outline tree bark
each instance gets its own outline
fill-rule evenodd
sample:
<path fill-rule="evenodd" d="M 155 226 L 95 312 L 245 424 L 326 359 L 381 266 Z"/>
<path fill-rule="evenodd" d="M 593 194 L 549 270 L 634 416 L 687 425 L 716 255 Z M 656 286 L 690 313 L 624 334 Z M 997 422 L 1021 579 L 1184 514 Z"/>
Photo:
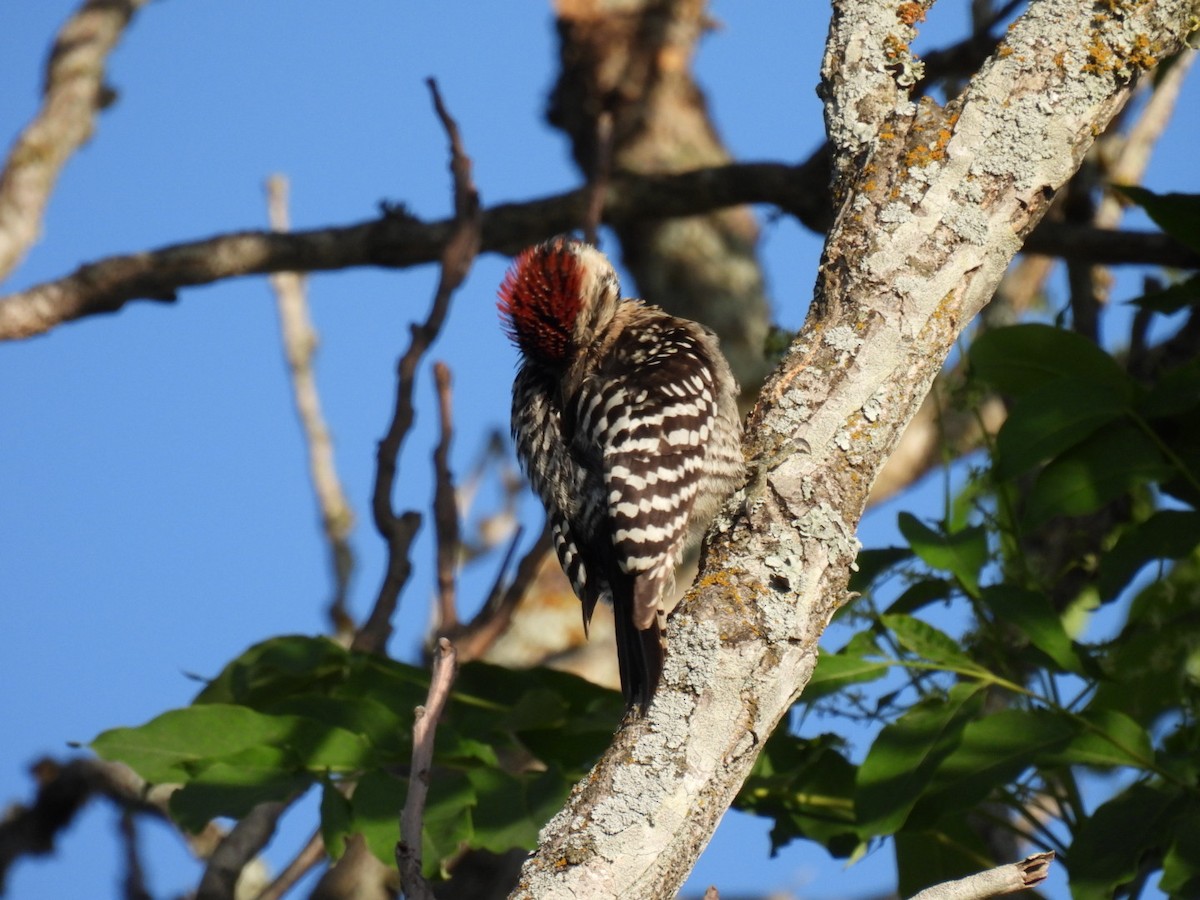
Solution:
<path fill-rule="evenodd" d="M 834 611 L 847 600 L 845 586 L 858 546 L 854 534 L 870 487 L 960 333 L 991 297 L 1006 267 L 1093 140 L 1123 104 L 1138 73 L 1179 48 L 1200 17 L 1198 0 L 1111 3 L 1101 10 L 1085 0 L 1043 0 L 1030 6 L 958 100 L 943 110 L 931 101 L 911 104 L 907 88 L 918 68 L 906 49 L 923 4 L 870 0 L 836 1 L 822 73 L 840 210 L 829 236 L 809 319 L 759 397 L 746 437 L 752 477 L 713 527 L 698 581 L 670 622 L 664 680 L 645 718 L 627 720 L 608 751 L 546 827 L 513 898 L 674 897 L 743 782 L 764 742 L 797 697 L 815 665 L 817 641 Z"/>

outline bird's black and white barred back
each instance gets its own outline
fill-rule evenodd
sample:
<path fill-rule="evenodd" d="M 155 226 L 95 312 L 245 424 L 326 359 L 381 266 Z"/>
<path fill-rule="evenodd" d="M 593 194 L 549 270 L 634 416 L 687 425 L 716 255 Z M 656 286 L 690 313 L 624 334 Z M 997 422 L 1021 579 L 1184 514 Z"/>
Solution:
<path fill-rule="evenodd" d="M 711 332 L 696 323 L 668 315 L 637 300 L 621 300 L 615 273 L 605 257 L 588 245 L 559 237 L 523 252 L 501 286 L 500 311 L 523 359 L 514 387 L 512 428 L 521 462 L 548 513 L 558 558 L 582 604 L 585 628 L 599 599 L 614 603 L 621 683 L 629 706 L 647 705 L 662 671 L 662 606 L 672 592 L 674 571 L 686 547 L 700 537 L 722 501 L 742 480 L 741 429 L 736 407 L 737 386 Z"/>

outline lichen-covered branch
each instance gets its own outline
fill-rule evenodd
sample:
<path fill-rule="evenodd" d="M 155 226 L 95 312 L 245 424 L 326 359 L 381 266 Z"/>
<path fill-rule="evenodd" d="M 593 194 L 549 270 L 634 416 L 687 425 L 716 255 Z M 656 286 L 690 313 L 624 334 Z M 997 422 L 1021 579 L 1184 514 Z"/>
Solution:
<path fill-rule="evenodd" d="M 1000 866 L 960 879 L 933 886 L 913 896 L 910 900 L 984 900 L 988 898 L 1021 892 L 1035 887 L 1044 881 L 1055 856 L 1052 851 L 1032 855 L 1015 863 Z"/>
<path fill-rule="evenodd" d="M 825 63 L 827 114 L 841 156 L 845 201 L 828 239 L 814 304 L 804 328 L 764 388 L 747 430 L 752 479 L 714 526 L 696 584 L 668 628 L 669 655 L 660 692 L 644 718 L 625 723 L 610 749 L 545 829 L 513 897 L 671 897 L 682 883 L 771 733 L 806 683 L 816 659 L 816 641 L 845 596 L 846 581 L 858 547 L 854 535 L 872 482 L 922 400 L 956 337 L 989 300 L 1008 264 L 1094 140 L 1125 101 L 1138 70 L 1150 61 L 1145 42 L 1161 56 L 1179 48 L 1198 11 L 1195 0 L 1108 4 L 1116 13 L 1100 19 L 1084 0 L 1043 0 L 1030 6 L 958 100 L 945 110 L 928 101 L 918 110 L 882 81 L 905 72 L 889 67 L 887 34 L 907 34 L 894 2 L 849 0 L 840 4 Z"/>

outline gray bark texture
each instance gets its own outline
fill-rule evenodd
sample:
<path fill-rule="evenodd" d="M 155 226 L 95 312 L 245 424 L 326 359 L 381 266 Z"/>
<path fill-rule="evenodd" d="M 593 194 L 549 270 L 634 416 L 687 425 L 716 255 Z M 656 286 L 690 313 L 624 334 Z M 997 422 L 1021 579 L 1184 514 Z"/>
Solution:
<path fill-rule="evenodd" d="M 821 74 L 840 211 L 828 238 L 809 319 L 764 387 L 748 425 L 749 482 L 713 526 L 697 582 L 670 622 L 664 680 L 645 718 L 627 720 L 608 751 L 542 832 L 539 849 L 526 865 L 512 898 L 673 898 L 742 784 L 766 739 L 799 695 L 815 664 L 817 642 L 834 611 L 847 600 L 846 582 L 858 548 L 855 532 L 872 483 L 923 399 L 955 339 L 987 303 L 1010 261 L 1095 138 L 1124 103 L 1137 76 L 1183 46 L 1187 34 L 1200 26 L 1200 0 L 1039 0 L 1019 19 L 958 100 L 946 107 L 909 101 L 908 88 L 920 65 L 907 55 L 913 24 L 929 4 L 874 0 L 837 0 Z"/>

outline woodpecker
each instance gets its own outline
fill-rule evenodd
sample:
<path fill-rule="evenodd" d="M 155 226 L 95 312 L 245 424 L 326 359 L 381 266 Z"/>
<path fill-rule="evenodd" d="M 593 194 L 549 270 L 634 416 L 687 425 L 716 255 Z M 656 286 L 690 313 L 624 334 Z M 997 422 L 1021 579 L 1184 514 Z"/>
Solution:
<path fill-rule="evenodd" d="M 622 299 L 616 273 L 605 256 L 590 245 L 560 236 L 524 250 L 516 259 L 500 287 L 498 308 L 504 328 L 520 352 L 520 367 L 513 386 L 512 433 L 521 465 L 546 510 L 558 559 L 581 604 L 585 635 L 598 600 L 613 604 L 620 678 L 627 709 L 646 708 L 657 686 L 663 666 L 665 608 L 674 590 L 674 572 L 686 548 L 698 542 L 725 498 L 741 484 L 744 475 L 737 384 L 711 330 L 636 299 Z"/>

